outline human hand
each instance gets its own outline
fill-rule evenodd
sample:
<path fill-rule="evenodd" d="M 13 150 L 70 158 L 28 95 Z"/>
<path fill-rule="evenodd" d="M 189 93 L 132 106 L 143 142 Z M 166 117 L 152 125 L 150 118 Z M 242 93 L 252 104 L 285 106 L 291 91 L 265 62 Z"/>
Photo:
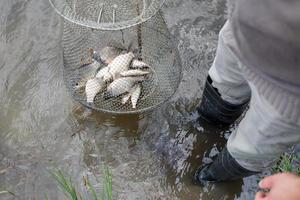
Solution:
<path fill-rule="evenodd" d="M 290 173 L 280 173 L 282 174 L 278 174 L 264 178 L 261 182 L 260 180 L 259 187 L 262 189 L 269 190 L 269 192 L 258 192 L 256 195 L 255 200 L 285 200 L 283 199 L 290 200 L 300 200 L 300 177 L 297 176 Z"/>

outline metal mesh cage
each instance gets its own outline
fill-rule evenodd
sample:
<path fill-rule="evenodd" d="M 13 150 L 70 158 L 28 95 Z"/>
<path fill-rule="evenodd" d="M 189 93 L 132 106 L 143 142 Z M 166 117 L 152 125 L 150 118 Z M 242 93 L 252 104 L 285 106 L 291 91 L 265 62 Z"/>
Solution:
<path fill-rule="evenodd" d="M 130 27 L 141 23 L 146 21 L 156 14 L 163 4 L 165 0 L 49 0 L 51 4 L 55 9 L 58 13 L 66 19 L 74 23 L 88 27 L 97 29 L 106 30 L 118 30 Z"/>
<path fill-rule="evenodd" d="M 174 94 L 178 87 L 181 77 L 181 61 L 177 50 L 173 44 L 173 39 L 168 30 L 161 12 L 158 12 L 155 16 L 143 23 L 133 27 L 122 30 L 110 31 L 102 31 L 89 28 L 75 24 L 66 20 L 64 22 L 63 40 L 64 56 L 64 76 L 66 84 L 75 99 L 84 105 L 95 110 L 113 113 L 135 113 L 147 111 L 154 108 L 167 100 Z M 78 88 L 78 83 L 94 75 L 89 73 L 90 67 L 82 67 L 82 60 L 89 60 L 89 49 L 93 49 L 100 52 L 108 46 L 120 46 L 128 48 L 124 50 L 123 54 L 130 52 L 134 52 L 134 59 L 144 62 L 151 66 L 148 70 L 150 74 L 147 79 L 141 82 L 141 94 L 135 109 L 130 103 L 121 103 L 124 95 L 113 97 L 107 97 L 105 90 L 98 93 L 94 99 L 93 103 L 88 103 L 85 88 Z M 106 67 L 105 63 L 100 63 L 102 69 Z"/>

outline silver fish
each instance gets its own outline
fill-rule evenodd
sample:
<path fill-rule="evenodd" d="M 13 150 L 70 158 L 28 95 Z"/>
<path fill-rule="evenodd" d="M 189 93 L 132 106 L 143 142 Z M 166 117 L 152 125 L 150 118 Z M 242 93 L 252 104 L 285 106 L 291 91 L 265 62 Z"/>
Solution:
<path fill-rule="evenodd" d="M 121 101 L 122 104 L 126 104 L 129 100 L 131 98 L 132 94 L 136 89 L 138 85 L 136 84 L 135 84 L 126 95 L 124 95 Z"/>
<path fill-rule="evenodd" d="M 88 64 L 84 64 L 77 69 L 78 73 L 82 76 L 81 77 L 80 81 L 76 84 L 76 88 L 78 89 L 84 87 L 88 79 L 94 77 L 97 72 L 101 67 L 101 64 L 95 60 L 93 58 L 92 63 Z"/>
<path fill-rule="evenodd" d="M 131 92 L 128 92 L 127 94 L 123 96 L 121 102 L 123 105 L 126 104 L 129 100 L 131 96 Z"/>
<path fill-rule="evenodd" d="M 96 73 L 96 78 L 102 79 L 102 80 L 106 81 L 105 78 L 107 75 L 108 73 L 109 75 L 109 67 L 107 66 L 99 70 L 97 74 Z"/>
<path fill-rule="evenodd" d="M 102 61 L 103 62 L 106 64 L 109 64 L 110 63 L 118 56 L 124 51 L 124 49 L 120 49 L 122 48 L 107 46 L 109 47 L 106 47 L 100 50 L 99 54 Z"/>
<path fill-rule="evenodd" d="M 133 70 L 129 70 L 121 72 L 120 75 L 124 77 L 135 76 L 142 76 L 147 75 L 151 72 L 147 71 L 138 69 L 131 69 Z"/>
<path fill-rule="evenodd" d="M 96 51 L 92 49 L 89 49 L 90 53 L 90 54 L 92 58 L 93 59 L 101 63 L 105 63 L 102 59 L 99 52 Z"/>
<path fill-rule="evenodd" d="M 87 100 L 88 103 L 93 103 L 94 101 L 95 96 L 103 89 L 105 85 L 104 81 L 101 80 L 97 78 L 92 78 L 87 81 L 85 89 Z"/>
<path fill-rule="evenodd" d="M 130 91 L 133 86 L 137 83 L 145 80 L 145 77 L 121 77 L 123 78 L 119 78 L 114 81 L 108 86 L 107 91 L 109 96 L 116 97 L 120 95 Z"/>
<path fill-rule="evenodd" d="M 151 67 L 147 64 L 141 61 L 137 60 L 134 59 L 132 62 L 131 67 L 134 69 L 141 69 L 148 68 Z"/>
<path fill-rule="evenodd" d="M 134 109 L 136 109 L 137 103 L 139 99 L 141 94 L 141 88 L 142 90 L 141 85 L 142 84 L 138 84 L 134 90 L 131 95 L 131 101 L 133 110 Z"/>
<path fill-rule="evenodd" d="M 131 62 L 134 57 L 134 54 L 131 52 L 128 53 L 119 55 L 107 66 L 111 69 L 109 69 L 109 74 L 110 72 L 111 76 L 110 78 L 114 80 L 119 77 L 120 73 L 129 69 L 129 66 Z"/>

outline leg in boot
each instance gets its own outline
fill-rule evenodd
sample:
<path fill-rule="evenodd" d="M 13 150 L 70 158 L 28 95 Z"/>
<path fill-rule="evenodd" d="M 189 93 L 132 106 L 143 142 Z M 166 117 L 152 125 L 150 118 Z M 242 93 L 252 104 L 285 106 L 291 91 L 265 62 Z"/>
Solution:
<path fill-rule="evenodd" d="M 202 185 L 203 184 L 208 183 L 212 183 L 224 181 L 233 180 L 252 175 L 258 173 L 258 172 L 251 171 L 240 166 L 235 159 L 231 156 L 226 147 L 222 150 L 222 151 L 218 156 L 216 160 L 211 164 L 197 170 L 195 174 L 195 183 Z"/>
<path fill-rule="evenodd" d="M 246 80 L 244 77 L 238 64 L 238 60 L 230 48 L 233 44 L 233 37 L 230 22 L 226 22 L 220 33 L 216 57 L 209 73 L 206 83 L 201 104 L 198 110 L 200 116 L 200 120 L 203 119 L 214 124 L 227 125 L 231 124 L 242 114 L 250 99 L 251 92 Z"/>
<path fill-rule="evenodd" d="M 208 76 L 203 94 L 201 105 L 199 106 L 198 111 L 200 117 L 199 120 L 203 120 L 210 123 L 217 125 L 229 125 L 235 122 L 242 114 L 248 105 L 249 100 L 241 104 L 233 104 L 226 101 L 222 99 L 217 89 L 212 86 L 212 81 L 210 77 L 211 76 Z"/>
<path fill-rule="evenodd" d="M 241 166 L 251 170 L 260 171 L 275 164 L 282 153 L 286 152 L 291 147 L 299 143 L 300 141 L 300 126 L 299 122 L 289 120 L 278 112 L 264 97 L 260 95 L 256 87 L 250 82 L 250 86 L 252 91 L 252 95 L 250 104 L 250 108 L 244 118 L 239 125 L 236 131 L 235 130 L 229 138 L 227 146 L 228 150 Z"/>
<path fill-rule="evenodd" d="M 276 110 L 264 97 L 259 94 L 257 89 L 250 81 L 249 83 L 252 93 L 250 107 L 245 116 L 235 131 L 230 136 L 226 147 L 212 164 L 196 171 L 196 176 L 198 183 L 212 182 L 225 181 L 248 176 L 252 174 L 263 170 L 274 165 L 281 154 L 287 151 L 291 147 L 300 142 L 300 125 L 287 119 L 281 115 Z"/>

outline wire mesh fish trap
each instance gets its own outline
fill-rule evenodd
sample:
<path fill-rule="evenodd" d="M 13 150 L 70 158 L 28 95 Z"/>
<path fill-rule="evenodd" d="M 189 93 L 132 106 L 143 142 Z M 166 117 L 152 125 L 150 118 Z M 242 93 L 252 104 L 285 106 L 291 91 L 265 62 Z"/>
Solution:
<path fill-rule="evenodd" d="M 99 1 L 93 0 L 49 0 L 55 8 L 64 18 L 63 42 L 64 76 L 65 82 L 74 99 L 89 108 L 99 111 L 114 113 L 118 114 L 127 113 L 136 113 L 145 112 L 154 108 L 166 101 L 174 94 L 177 89 L 181 79 L 181 62 L 179 54 L 173 43 L 174 40 L 169 32 L 161 12 L 158 12 L 163 0 L 103 0 Z"/>
<path fill-rule="evenodd" d="M 104 30 L 117 30 L 127 28 L 141 23 L 146 21 L 156 14 L 159 10 L 163 4 L 165 0 L 49 0 L 52 5 L 59 14 L 67 20 L 77 24 L 92 28 Z"/>

